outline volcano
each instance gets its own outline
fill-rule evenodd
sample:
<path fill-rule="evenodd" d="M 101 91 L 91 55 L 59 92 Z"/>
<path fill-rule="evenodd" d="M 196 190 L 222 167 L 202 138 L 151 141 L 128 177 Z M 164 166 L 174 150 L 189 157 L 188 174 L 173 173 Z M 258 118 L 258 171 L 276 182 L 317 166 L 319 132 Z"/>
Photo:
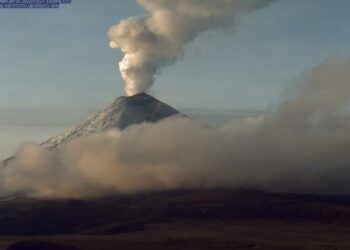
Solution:
<path fill-rule="evenodd" d="M 123 96 L 116 98 L 116 100 L 104 109 L 89 117 L 86 121 L 67 131 L 51 138 L 41 144 L 44 147 L 53 149 L 58 148 L 64 144 L 77 138 L 97 133 L 105 132 L 111 129 L 116 128 L 122 130 L 132 125 L 146 123 L 153 123 L 168 117 L 176 115 L 185 116 L 179 112 L 179 111 L 153 97 L 145 93 L 142 93 L 127 97 Z M 1 165 L 6 166 L 14 157 L 12 156 L 4 161 Z"/>
<path fill-rule="evenodd" d="M 122 130 L 131 125 L 145 123 L 153 123 L 168 117 L 175 115 L 179 115 L 180 113 L 172 107 L 145 93 L 141 93 L 128 97 L 122 96 L 117 98 L 114 102 L 104 109 L 91 116 L 87 120 L 76 127 L 50 139 L 41 144 L 43 146 L 49 148 L 58 148 L 62 145 L 72 140 L 83 136 L 87 136 L 96 133 L 106 132 L 111 129 L 116 128 Z"/>

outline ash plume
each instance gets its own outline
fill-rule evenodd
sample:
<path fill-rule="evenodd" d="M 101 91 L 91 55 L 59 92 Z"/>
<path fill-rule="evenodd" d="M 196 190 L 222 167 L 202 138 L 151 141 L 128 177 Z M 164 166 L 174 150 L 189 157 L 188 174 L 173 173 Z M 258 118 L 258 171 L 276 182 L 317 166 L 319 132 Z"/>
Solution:
<path fill-rule="evenodd" d="M 350 116 L 349 112 L 350 92 L 350 58 L 333 56 L 318 66 L 307 70 L 295 90 L 281 105 L 277 113 L 230 123 L 218 129 L 211 129 L 184 117 L 174 117 L 165 119 L 153 124 L 144 124 L 131 126 L 122 131 L 116 130 L 80 138 L 70 142 L 59 150 L 51 151 L 35 144 L 23 145 L 16 154 L 16 159 L 6 168 L 0 171 L 0 194 L 24 192 L 31 196 L 50 198 L 68 198 L 93 197 L 117 193 L 127 193 L 184 188 L 210 188 L 214 187 L 251 188 L 279 192 L 316 193 L 321 194 L 350 194 Z"/>
<path fill-rule="evenodd" d="M 123 60 L 119 63 L 119 67 L 122 77 L 125 82 L 125 90 L 128 96 L 137 94 L 141 92 L 147 92 L 154 82 L 156 74 L 160 73 L 161 69 L 174 63 L 182 57 L 185 51 L 185 46 L 192 41 L 201 33 L 209 30 L 220 29 L 224 29 L 235 25 L 237 16 L 240 14 L 262 8 L 275 0 L 167 0 L 138 0 L 138 2 L 147 12 L 146 16 L 142 17 L 133 17 L 123 20 L 118 24 L 110 28 L 108 33 L 110 41 L 110 47 L 121 49 L 124 54 Z"/>

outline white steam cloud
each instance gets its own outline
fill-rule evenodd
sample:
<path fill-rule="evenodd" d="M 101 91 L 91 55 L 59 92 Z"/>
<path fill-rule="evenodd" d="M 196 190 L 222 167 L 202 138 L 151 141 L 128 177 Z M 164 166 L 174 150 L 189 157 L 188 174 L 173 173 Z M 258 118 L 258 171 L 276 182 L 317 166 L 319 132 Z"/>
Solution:
<path fill-rule="evenodd" d="M 123 20 L 118 24 L 110 29 L 108 33 L 111 47 L 121 49 L 125 55 L 119 66 L 122 77 L 125 82 L 125 90 L 128 96 L 143 92 L 147 92 L 154 82 L 156 73 L 160 73 L 161 69 L 174 63 L 183 56 L 186 44 L 194 40 L 200 33 L 214 29 L 223 29 L 234 25 L 236 17 L 242 13 L 258 9 L 266 6 L 274 0 L 163 0 L 138 0 L 138 3 L 149 13 L 144 17 L 134 17 Z"/>
<path fill-rule="evenodd" d="M 345 193 L 350 193 L 350 117 L 349 113 L 350 89 L 350 58 L 332 57 L 320 65 L 305 72 L 303 79 L 292 96 L 280 106 L 279 111 L 274 115 L 267 115 L 229 124 L 219 129 L 210 129 L 188 119 L 177 117 L 170 118 L 155 124 L 134 125 L 121 132 L 116 130 L 72 141 L 60 150 L 50 151 L 37 145 L 23 145 L 11 165 L 0 172 L 0 182 L 2 193 L 25 192 L 30 195 L 40 197 L 93 197 L 115 193 L 130 193 L 142 191 L 210 187 L 254 188 L 282 192 Z"/>

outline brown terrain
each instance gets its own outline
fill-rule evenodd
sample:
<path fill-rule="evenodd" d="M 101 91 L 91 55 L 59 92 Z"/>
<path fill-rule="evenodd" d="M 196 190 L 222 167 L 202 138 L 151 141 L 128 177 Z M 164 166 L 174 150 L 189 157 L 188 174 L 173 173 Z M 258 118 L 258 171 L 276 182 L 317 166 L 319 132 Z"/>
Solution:
<path fill-rule="evenodd" d="M 91 200 L 61 200 L 49 201 L 21 198 L 0 202 L 0 249 L 92 249 L 155 249 L 290 249 L 350 249 L 350 196 L 329 196 L 276 194 L 254 191 L 217 189 L 213 190 L 174 191 L 131 195 L 121 195 Z"/>

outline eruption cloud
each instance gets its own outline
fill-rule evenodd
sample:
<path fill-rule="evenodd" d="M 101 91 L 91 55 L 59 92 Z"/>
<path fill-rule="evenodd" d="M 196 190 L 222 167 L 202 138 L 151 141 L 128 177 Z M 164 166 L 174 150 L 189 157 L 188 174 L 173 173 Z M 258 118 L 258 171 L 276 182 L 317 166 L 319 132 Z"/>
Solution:
<path fill-rule="evenodd" d="M 138 0 L 138 2 L 147 12 L 146 17 L 133 17 L 123 20 L 118 24 L 110 28 L 108 33 L 110 41 L 110 47 L 115 48 L 119 48 L 125 55 L 119 66 L 122 77 L 125 82 L 125 91 L 129 96 L 148 91 L 155 81 L 155 75 L 160 73 L 161 69 L 176 62 L 183 56 L 185 49 L 185 45 L 191 42 L 201 33 L 209 30 L 220 29 L 224 29 L 233 26 L 238 15 L 247 12 L 262 8 L 275 0 L 167 0 Z"/>
<path fill-rule="evenodd" d="M 34 144 L 23 145 L 17 153 L 14 161 L 0 172 L 0 191 L 2 195 L 20 192 L 24 192 L 31 196 L 50 198 L 67 198 L 93 197 L 118 193 L 127 193 L 184 188 L 205 188 L 220 187 L 261 189 L 269 191 L 328 194 L 350 194 L 350 116 L 349 112 L 350 92 L 350 58 L 332 56 L 317 67 L 307 70 L 292 95 L 280 105 L 278 112 L 272 115 L 264 115 L 230 123 L 218 129 L 211 129 L 185 117 L 175 117 L 166 119 L 154 124 L 134 125 L 122 131 L 114 130 L 104 134 L 100 134 L 78 139 L 67 144 L 59 150 L 51 151 Z"/>

